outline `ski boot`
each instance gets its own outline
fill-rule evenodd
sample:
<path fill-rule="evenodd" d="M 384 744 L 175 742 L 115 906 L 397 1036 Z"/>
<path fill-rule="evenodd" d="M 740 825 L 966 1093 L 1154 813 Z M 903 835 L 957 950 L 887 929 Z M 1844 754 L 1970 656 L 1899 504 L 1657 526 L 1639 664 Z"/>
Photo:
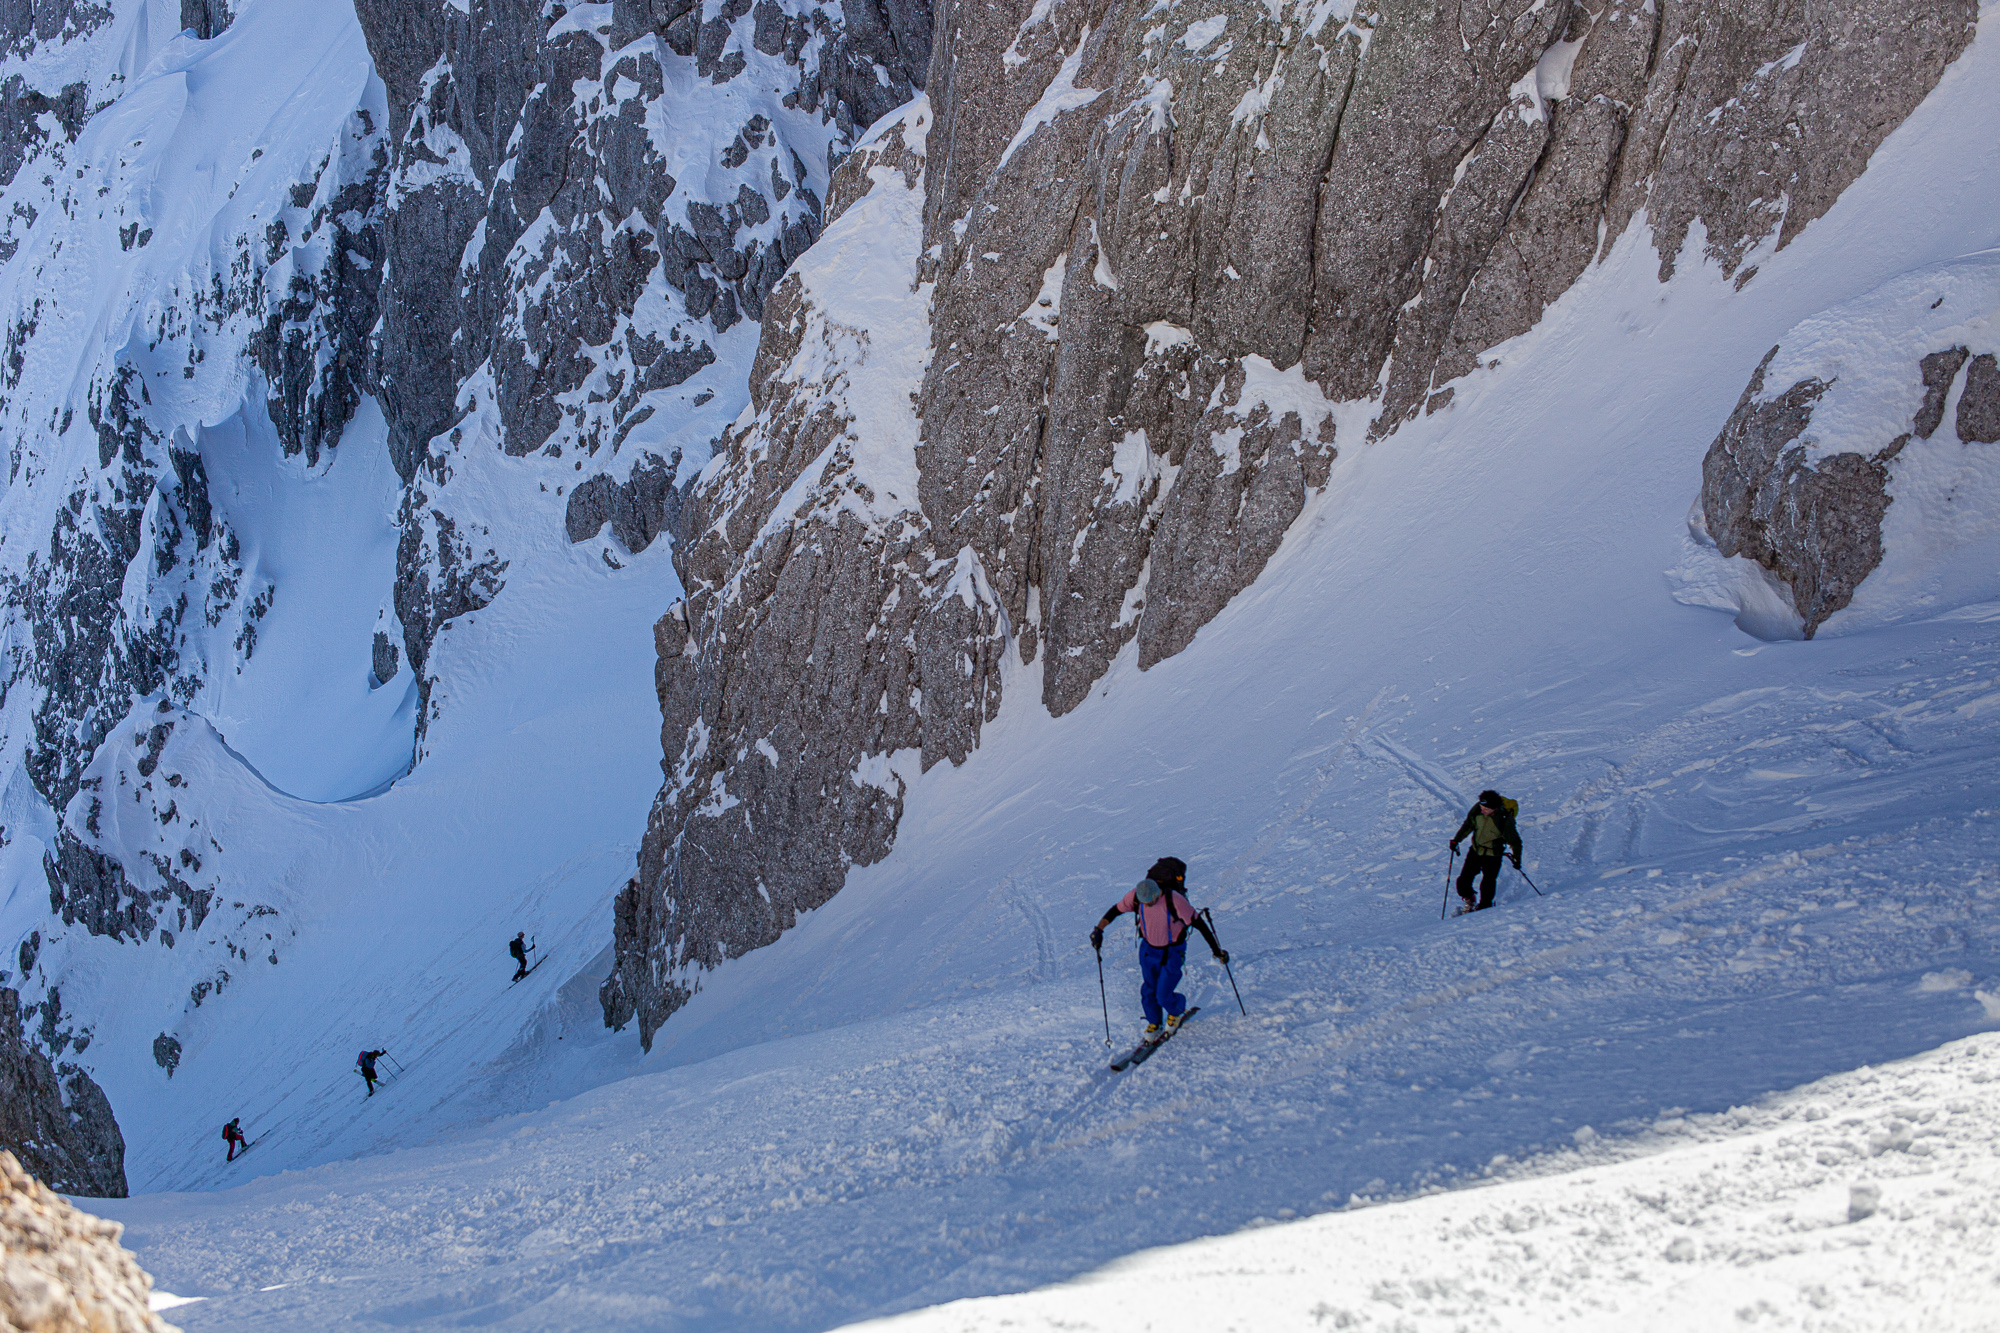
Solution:
<path fill-rule="evenodd" d="M 1177 1032 L 1183 1021 L 1184 1015 L 1167 1015 L 1165 1022 L 1165 1035 L 1171 1035 Z"/>
<path fill-rule="evenodd" d="M 1159 1024 L 1147 1023 L 1144 1028 L 1140 1037 L 1143 1044 L 1153 1044 L 1163 1039 L 1167 1031 Z"/>

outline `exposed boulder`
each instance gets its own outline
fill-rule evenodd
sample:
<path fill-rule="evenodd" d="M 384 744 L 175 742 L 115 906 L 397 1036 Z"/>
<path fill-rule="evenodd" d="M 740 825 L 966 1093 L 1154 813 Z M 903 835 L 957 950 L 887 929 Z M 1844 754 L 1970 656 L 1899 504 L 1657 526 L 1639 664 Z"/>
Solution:
<path fill-rule="evenodd" d="M 1885 460 L 1853 452 L 1836 452 L 1814 463 L 1800 439 L 1810 425 L 1814 407 L 1830 387 L 1819 379 L 1802 379 L 1771 399 L 1763 398 L 1765 370 L 1780 349 L 1774 347 L 1754 374 L 1731 417 L 1703 460 L 1702 506 L 1709 530 L 1721 555 L 1749 557 L 1779 576 L 1790 588 L 1805 637 L 1812 638 L 1826 618 L 1849 603 L 1858 585 L 1881 561 L 1880 523 L 1889 503 Z"/>
<path fill-rule="evenodd" d="M 1699 529 L 1721 557 L 1753 560 L 1787 590 L 1800 633 L 1807 639 L 1853 601 L 1862 584 L 1885 560 L 1885 522 L 1894 504 L 1915 561 L 1980 538 L 1982 506 L 1976 501 L 1985 464 L 1975 454 L 2000 437 L 2000 378 L 1991 349 L 2000 298 L 2000 259 L 1977 255 L 1897 278 L 1871 294 L 1802 322 L 1765 356 L 1703 460 Z M 1929 575 L 1911 565 L 1898 576 L 1912 588 Z"/>
<path fill-rule="evenodd" d="M 123 1225 L 79 1211 L 34 1177 L 10 1152 L 0 1150 L 0 1329 L 30 1333 L 177 1333 L 176 1329 L 148 1309 L 153 1282 L 120 1242 Z"/>

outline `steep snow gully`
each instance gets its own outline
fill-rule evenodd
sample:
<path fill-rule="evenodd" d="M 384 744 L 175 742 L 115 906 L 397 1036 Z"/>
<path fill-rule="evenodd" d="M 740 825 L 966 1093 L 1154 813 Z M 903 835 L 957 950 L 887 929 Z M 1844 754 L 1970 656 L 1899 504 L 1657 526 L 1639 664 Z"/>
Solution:
<path fill-rule="evenodd" d="M 1069 1281 L 1143 1249 L 1244 1233 L 1130 1261 L 1082 1285 L 908 1315 L 912 1327 L 1612 1327 L 1992 1328 L 2000 956 L 2000 532 L 1983 444 L 1925 472 L 1926 504 L 1958 504 L 1949 541 L 1889 525 L 1881 567 L 1810 642 L 1751 637 L 1733 619 L 1757 585 L 1689 534 L 1702 457 L 1764 355 L 1801 322 L 1918 274 L 1990 269 L 2000 240 L 2000 4 L 1985 4 L 1978 38 L 1842 197 L 1739 288 L 1688 246 L 1664 285 L 1643 220 L 1445 409 L 1364 445 L 1365 412 L 1342 419 L 1342 456 L 1262 574 L 1179 654 L 1140 673 L 1134 648 L 1060 721 L 1023 678 L 967 763 L 913 770 L 895 850 L 778 941 L 721 966 L 644 1053 L 597 1023 L 607 900 L 629 869 L 657 755 L 641 615 L 678 591 L 659 550 L 614 576 L 589 548 L 552 547 L 519 566 L 503 598 L 439 644 L 468 665 L 422 766 L 382 797 L 301 812 L 344 887 L 302 901 L 291 967 L 246 972 L 236 1018 L 179 1078 L 103 1075 L 129 1139 L 136 1198 L 88 1205 L 118 1220 L 188 1330 L 485 1326 L 512 1329 L 816 1329 Z M 1108 1073 L 1087 924 L 1157 856 L 1174 852 L 1236 957 L 1247 1017 L 1197 947 L 1189 972 L 1202 1017 L 1132 1075 Z M 1472 793 L 1491 785 L 1520 800 L 1534 892 L 1509 870 L 1495 911 L 1441 922 L 1446 840 Z M 1115 1037 L 1134 1031 L 1136 964 L 1121 933 L 1105 949 Z M 509 989 L 503 939 L 536 921 L 555 963 Z M 370 1100 L 346 1067 L 360 1044 L 386 1045 L 408 1069 Z M 226 1167 L 215 1127 L 234 1113 L 264 1140 Z"/>

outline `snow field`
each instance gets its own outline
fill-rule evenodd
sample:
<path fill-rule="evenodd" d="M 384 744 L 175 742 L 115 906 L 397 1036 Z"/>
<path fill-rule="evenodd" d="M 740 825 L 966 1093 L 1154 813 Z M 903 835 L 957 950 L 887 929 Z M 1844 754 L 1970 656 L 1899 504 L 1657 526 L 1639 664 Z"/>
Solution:
<path fill-rule="evenodd" d="M 1110 1074 L 1090 972 L 749 1048 L 616 1084 L 420 1148 L 274 1176 L 216 1195 L 164 1195 L 90 1206 L 128 1223 L 128 1239 L 165 1289 L 211 1298 L 180 1313 L 188 1330 L 489 1323 L 511 1328 L 799 1329 L 1066 1277 L 1136 1250 L 1378 1198 L 1513 1175 L 1512 1160 L 1588 1140 L 1605 1161 L 1670 1142 L 1691 1122 L 1682 1107 L 1716 1107 L 1802 1081 L 1816 1068 L 1923 1048 L 1989 1022 L 1978 979 L 1995 975 L 1990 934 L 1956 967 L 1938 967 L 1937 923 L 1977 928 L 1996 891 L 1958 861 L 1923 862 L 1935 831 L 1785 854 L 1705 885 L 1678 874 L 1651 880 L 1643 903 L 1621 888 L 1573 891 L 1439 926 L 1428 875 L 1401 918 L 1351 940 L 1306 938 L 1279 947 L 1233 943 L 1251 1017 L 1238 1016 L 1219 968 L 1197 956 L 1189 989 L 1205 1011 L 1158 1057 L 1130 1075 Z M 1136 970 L 1121 930 L 1106 945 L 1117 1039 L 1132 1035 Z M 1893 868 L 1902 894 L 1892 912 L 1854 901 Z M 1745 925 L 1776 913 L 1788 944 L 1772 947 Z M 1973 860 L 1992 865 L 1991 825 L 1971 829 Z M 367 1109 L 395 1115 L 404 1091 L 393 1085 Z"/>
<path fill-rule="evenodd" d="M 1499 1184 L 1361 1208 L 1134 1255 L 1072 1283 L 1026 1294 L 965 1301 L 850 1327 L 889 1333 L 1199 1330 L 1392 1330 L 1413 1333 L 1563 1328 L 1887 1330 L 1992 1330 L 2000 1303 L 2000 1158 L 1992 1146 L 2000 1118 L 2000 1035 L 1957 1041 L 1927 1056 L 1829 1078 L 1749 1107 L 1662 1120 L 1642 1139 L 1617 1145 L 1579 1129 L 1577 1146 L 1506 1169 Z"/>
<path fill-rule="evenodd" d="M 141 1126 L 154 1181 L 238 1188 L 101 1203 L 166 1289 L 210 1298 L 177 1311 L 188 1330 L 482 1325 L 510 1329 L 805 1330 L 1070 1279 L 1135 1251 L 1493 1176 L 1591 1134 L 1647 1150 L 1703 1113 L 1982 1033 L 2000 1008 L 1999 571 L 1979 568 L 1946 599 L 1893 601 L 1808 643 L 1763 643 L 1670 595 L 1702 454 L 1764 352 L 1798 322 L 1909 272 L 2000 244 L 2000 51 L 1989 29 L 1844 198 L 1739 292 L 1689 254 L 1668 287 L 1639 231 L 1440 412 L 1373 446 L 1342 415 L 1342 459 L 1263 576 L 1177 657 L 1141 674 L 1129 652 L 1076 712 L 1051 720 L 1037 703 L 1038 667 L 1010 666 L 1005 706 L 970 762 L 913 781 L 896 849 L 774 945 L 729 962 L 661 1031 L 651 1056 L 595 1025 L 607 896 L 656 780 L 642 607 L 671 600 L 663 554 L 647 586 L 547 552 L 514 567 L 504 597 L 440 641 L 461 690 L 412 777 L 352 810 L 369 858 L 334 862 L 323 883 L 374 875 L 352 899 L 326 892 L 309 929 L 323 959 L 264 982 L 238 1066 L 111 1091 L 119 1107 L 159 1099 Z M 1134 1075 L 1108 1074 L 1087 926 L 1163 851 L 1184 856 L 1194 903 L 1214 908 L 1251 1013 L 1197 948 L 1188 968 L 1201 1017 Z M 1827 1195 L 1769 1204 L 1750 1186 L 1709 1206 L 1710 1228 L 1612 1221 L 1655 1258 L 1688 1233 L 1703 1273 L 1709 1232 L 1808 1238 L 1781 1278 L 1848 1300 L 1849 1255 L 1769 1220 L 1835 1218 L 1859 1173 L 1825 1163 Z M 1446 841 L 1472 793 L 1489 784 L 1521 799 L 1535 895 L 1507 871 L 1498 911 L 1440 923 Z M 310 1131 L 227 1173 L 213 1128 L 244 1101 L 282 1087 Z M 501 944 L 527 906 L 563 923 L 565 951 L 529 996 L 504 995 Z M 345 1063 L 379 1032 L 424 1051 L 405 1081 L 364 1105 Z M 1468 1298 L 1405 1246 L 1354 1277 L 1405 1282 L 1406 1318 Z M 1117 1039 L 1136 1027 L 1135 962 L 1117 934 L 1104 954 Z M 516 483 L 474 433 L 456 483 L 492 489 L 496 526 Z M 1852 1236 L 1903 1225 L 1893 1167 L 1957 1157 L 1868 1159 L 1884 1203 Z M 1477 1289 L 1583 1299 L 1514 1257 Z M 1918 1089 L 1905 1123 L 1961 1133 L 1951 1097 Z M 1957 1252 L 1913 1220 L 1908 1254 Z M 630 637 L 593 662 L 592 623 Z M 1760 1290 L 1726 1307 L 1804 1310 Z M 1568 1263 L 1557 1223 L 1531 1242 Z M 1337 1308 L 1377 1317 L 1364 1288 Z"/>

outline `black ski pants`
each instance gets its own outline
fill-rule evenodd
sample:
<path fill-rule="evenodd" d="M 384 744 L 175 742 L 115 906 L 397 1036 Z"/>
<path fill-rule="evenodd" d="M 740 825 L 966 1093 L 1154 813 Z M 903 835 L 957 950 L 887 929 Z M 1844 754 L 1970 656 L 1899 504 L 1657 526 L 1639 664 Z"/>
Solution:
<path fill-rule="evenodd" d="M 1490 855 L 1468 852 L 1456 884 L 1457 892 L 1470 908 L 1484 909 L 1492 906 L 1503 857 L 1498 854 Z M 1476 904 L 1473 885 L 1476 877 L 1483 877 Z"/>

